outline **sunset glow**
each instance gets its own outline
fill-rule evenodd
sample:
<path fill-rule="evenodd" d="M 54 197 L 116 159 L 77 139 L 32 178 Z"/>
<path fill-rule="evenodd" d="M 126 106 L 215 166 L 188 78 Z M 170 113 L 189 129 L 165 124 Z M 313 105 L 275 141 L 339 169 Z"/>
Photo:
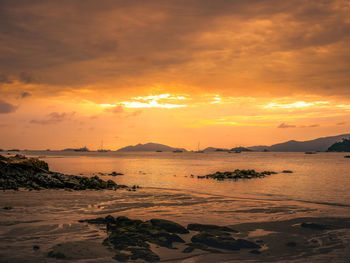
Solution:
<path fill-rule="evenodd" d="M 103 0 L 98 7 L 81 4 L 50 2 L 24 2 L 20 5 L 6 0 L 1 6 L 3 22 L 0 27 L 0 137 L 7 138 L 0 147 L 35 148 L 39 149 L 87 146 L 95 150 L 103 137 L 106 147 L 114 149 L 125 145 L 151 141 L 195 149 L 198 139 L 205 146 L 229 147 L 237 144 L 241 145 L 270 144 L 289 139 L 303 139 L 346 133 L 350 127 L 350 74 L 349 3 L 345 0 L 327 1 L 299 1 L 295 2 L 267 1 L 252 5 L 247 2 L 220 1 L 215 3 L 190 1 L 183 3 L 168 2 L 160 5 L 156 0 L 145 5 L 133 1 L 122 5 Z"/>

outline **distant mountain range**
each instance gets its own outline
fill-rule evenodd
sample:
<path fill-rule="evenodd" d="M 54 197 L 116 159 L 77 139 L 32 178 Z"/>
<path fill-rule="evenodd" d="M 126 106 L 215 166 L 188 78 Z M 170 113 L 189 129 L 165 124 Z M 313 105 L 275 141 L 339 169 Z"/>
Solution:
<path fill-rule="evenodd" d="M 313 140 L 303 141 L 298 141 L 292 140 L 285 142 L 276 144 L 269 146 L 258 146 L 246 147 L 254 151 L 260 151 L 285 152 L 300 152 L 315 151 L 319 151 L 323 152 L 328 150 L 329 147 L 335 143 L 342 141 L 342 139 L 350 137 L 350 134 L 344 134 L 340 135 L 318 138 Z"/>
<path fill-rule="evenodd" d="M 334 143 L 341 142 L 345 139 L 350 138 L 350 134 L 342 134 L 342 135 L 323 137 L 312 140 L 302 141 L 291 140 L 286 142 L 275 144 L 270 146 L 264 145 L 246 147 L 224 148 L 208 147 L 203 150 L 205 152 L 236 151 L 238 152 L 251 151 L 260 151 L 283 152 L 317 152 L 315 151 L 326 152 Z M 183 148 L 176 148 L 168 146 L 163 144 L 153 143 L 142 144 L 132 145 L 121 148 L 116 151 L 119 152 L 170 152 L 174 151 L 181 152 L 186 152 L 187 150 Z M 64 149 L 64 151 L 90 151 L 85 147 L 76 149 L 72 148 Z"/>
<path fill-rule="evenodd" d="M 139 144 L 132 146 L 127 146 L 117 150 L 117 152 L 137 152 L 154 151 L 152 152 L 159 151 L 169 152 L 172 151 L 187 151 L 186 149 L 182 148 L 174 148 L 166 145 L 155 143 L 148 143 L 144 144 Z"/>

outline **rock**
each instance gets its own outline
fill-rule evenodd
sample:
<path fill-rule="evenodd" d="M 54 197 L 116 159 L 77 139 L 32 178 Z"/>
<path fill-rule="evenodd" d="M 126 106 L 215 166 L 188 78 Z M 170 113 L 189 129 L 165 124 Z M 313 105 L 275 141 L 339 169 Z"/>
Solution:
<path fill-rule="evenodd" d="M 245 248 L 250 249 L 258 249 L 261 247 L 253 242 L 242 239 L 235 239 L 230 235 L 236 231 L 230 228 L 221 226 L 196 224 L 190 224 L 187 229 L 175 222 L 162 219 L 153 219 L 146 221 L 138 220 L 134 220 L 124 216 L 114 217 L 110 215 L 104 218 L 81 220 L 78 222 L 86 222 L 92 224 L 106 224 L 108 237 L 103 241 L 103 245 L 107 246 L 115 250 L 116 254 L 113 258 L 120 261 L 124 261 L 141 259 L 150 262 L 159 261 L 160 259 L 158 255 L 154 253 L 151 249 L 150 243 L 163 247 L 174 249 L 173 243 L 186 243 L 178 234 L 189 234 L 188 229 L 202 232 L 191 237 L 191 243 L 188 243 L 182 252 L 185 253 L 192 253 L 196 248 L 213 253 L 223 253 L 218 249 L 237 250 Z"/>
<path fill-rule="evenodd" d="M 187 227 L 188 230 L 199 231 L 203 231 L 216 230 L 220 231 L 233 232 L 237 233 L 238 231 L 235 230 L 228 227 L 223 226 L 211 225 L 200 224 L 194 223 L 196 224 L 189 224 Z"/>
<path fill-rule="evenodd" d="M 14 209 L 10 206 L 6 206 L 2 208 L 5 210 L 10 210 Z"/>
<path fill-rule="evenodd" d="M 40 246 L 36 245 L 34 245 L 33 248 L 33 250 L 39 250 L 40 248 Z"/>
<path fill-rule="evenodd" d="M 48 257 L 59 259 L 64 259 L 66 258 L 65 254 L 64 254 L 60 252 L 51 251 L 48 253 Z"/>
<path fill-rule="evenodd" d="M 108 175 L 113 176 L 123 175 L 123 173 L 118 173 L 114 171 Z"/>
<path fill-rule="evenodd" d="M 139 248 L 130 248 L 129 251 L 131 251 L 132 255 L 130 257 L 131 261 L 132 260 L 142 259 L 149 262 L 155 262 L 160 260 L 159 256 L 153 252 L 149 249 Z"/>
<path fill-rule="evenodd" d="M 261 254 L 261 251 L 259 250 L 254 249 L 256 250 L 251 250 L 250 253 L 253 254 L 257 255 Z"/>
<path fill-rule="evenodd" d="M 297 246 L 296 242 L 293 241 L 291 242 L 286 243 L 286 246 L 291 247 L 296 247 Z"/>
<path fill-rule="evenodd" d="M 293 173 L 293 171 L 289 170 L 283 170 L 282 173 Z"/>
<path fill-rule="evenodd" d="M 150 220 L 153 226 L 160 228 L 168 232 L 172 233 L 185 234 L 190 232 L 185 228 L 177 223 L 168 220 L 160 219 L 152 219 Z"/>
<path fill-rule="evenodd" d="M 17 154 L 15 157 L 0 157 L 0 189 L 5 190 L 17 190 L 20 188 L 25 188 L 30 190 L 53 189 L 67 189 L 78 190 L 95 189 L 93 190 L 108 189 L 115 190 L 119 188 L 124 188 L 127 186 L 118 185 L 112 180 L 105 181 L 96 176 L 90 178 L 82 176 L 68 175 L 49 171 L 49 168 L 47 163 L 38 159 L 25 157 Z"/>
<path fill-rule="evenodd" d="M 231 172 L 228 171 L 224 172 L 219 172 L 219 171 L 213 174 L 209 174 L 204 176 L 197 176 L 197 178 L 208 178 L 220 180 L 233 179 L 237 180 L 238 179 L 244 179 L 261 178 L 267 176 L 267 175 L 276 174 L 276 172 L 269 171 L 257 172 L 254 170 L 241 170 L 237 169 Z"/>
<path fill-rule="evenodd" d="M 329 226 L 321 224 L 313 223 L 307 223 L 303 222 L 301 225 L 301 227 L 315 230 L 325 230 L 330 228 Z"/>
<path fill-rule="evenodd" d="M 191 240 L 194 243 L 201 243 L 209 246 L 212 247 L 231 250 L 239 250 L 242 248 L 260 248 L 260 246 L 253 242 L 241 239 L 234 239 L 230 234 L 223 232 L 219 234 L 217 232 L 215 235 L 211 233 L 206 232 L 202 232 L 192 237 Z"/>
<path fill-rule="evenodd" d="M 117 252 L 113 258 L 114 259 L 121 262 L 125 262 L 129 260 L 130 256 L 127 254 L 119 252 Z"/>

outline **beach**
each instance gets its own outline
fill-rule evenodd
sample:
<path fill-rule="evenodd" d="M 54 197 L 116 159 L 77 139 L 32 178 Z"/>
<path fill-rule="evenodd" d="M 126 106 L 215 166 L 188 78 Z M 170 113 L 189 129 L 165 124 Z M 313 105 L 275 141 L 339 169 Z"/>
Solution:
<path fill-rule="evenodd" d="M 225 251 L 218 254 L 196 249 L 191 254 L 182 253 L 182 244 L 175 245 L 178 249 L 152 248 L 160 257 L 160 261 L 177 262 L 275 262 L 348 262 L 350 234 L 349 230 L 350 204 L 348 193 L 350 188 L 349 163 L 342 153 L 320 153 L 312 155 L 301 153 L 260 153 L 256 152 L 236 154 L 220 153 L 206 153 L 202 154 L 190 153 L 106 153 L 22 152 L 27 156 L 38 157 L 48 163 L 51 170 L 63 173 L 73 174 L 92 177 L 96 175 L 105 180 L 114 180 L 117 184 L 141 186 L 135 192 L 128 189 L 69 191 L 62 190 L 20 191 L 4 191 L 0 193 L 0 205 L 11 209 L 1 209 L 0 225 L 1 245 L 0 253 L 2 262 L 55 262 L 63 260 L 46 256 L 49 252 L 63 246 L 66 255 L 65 262 L 115 262 L 112 251 L 101 244 L 107 236 L 105 227 L 78 222 L 82 220 L 109 216 L 125 216 L 132 219 L 147 220 L 154 218 L 170 220 L 185 226 L 192 223 L 211 224 L 223 226 L 229 226 L 238 231 L 235 237 L 261 242 L 261 254 L 253 254 L 250 249 L 231 252 Z M 200 179 L 196 177 L 219 171 L 232 171 L 236 169 L 254 169 L 259 172 L 267 170 L 278 172 L 262 178 L 220 181 L 212 179 Z M 303 228 L 300 224 L 309 222 L 326 226 L 325 230 Z M 115 176 L 108 175 L 114 171 L 124 174 Z M 188 242 L 193 232 L 183 238 Z M 293 173 L 282 173 L 286 169 Z M 32 249 L 36 245 L 40 249 Z"/>

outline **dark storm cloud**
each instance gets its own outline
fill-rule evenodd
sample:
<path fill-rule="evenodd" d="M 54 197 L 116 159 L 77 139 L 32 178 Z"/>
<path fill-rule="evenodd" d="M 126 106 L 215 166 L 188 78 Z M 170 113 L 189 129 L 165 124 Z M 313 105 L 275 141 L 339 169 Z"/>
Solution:
<path fill-rule="evenodd" d="M 60 90 L 68 85 L 79 84 L 88 84 L 110 80 L 124 84 L 123 80 L 149 85 L 153 82 L 179 82 L 196 85 L 210 91 L 225 90 L 229 92 L 245 88 L 235 84 L 233 80 L 248 72 L 254 72 L 248 79 L 254 83 L 273 84 L 286 83 L 297 90 L 326 94 L 348 94 L 350 59 L 350 24 L 348 18 L 350 10 L 349 1 L 343 0 L 332 1 L 320 0 L 306 1 L 250 0 L 246 1 L 226 0 L 134 1 L 109 0 L 97 1 L 88 0 L 84 1 L 38 1 L 2 0 L 0 4 L 0 71 L 15 76 L 25 83 L 41 82 L 61 86 Z M 41 77 L 21 76 L 20 72 L 31 72 Z M 259 91 L 260 87 L 250 87 L 252 93 Z M 323 89 L 329 85 L 332 89 Z"/>
<path fill-rule="evenodd" d="M 17 106 L 11 104 L 4 101 L 0 99 L 0 114 L 5 114 L 14 112 L 17 108 Z"/>

